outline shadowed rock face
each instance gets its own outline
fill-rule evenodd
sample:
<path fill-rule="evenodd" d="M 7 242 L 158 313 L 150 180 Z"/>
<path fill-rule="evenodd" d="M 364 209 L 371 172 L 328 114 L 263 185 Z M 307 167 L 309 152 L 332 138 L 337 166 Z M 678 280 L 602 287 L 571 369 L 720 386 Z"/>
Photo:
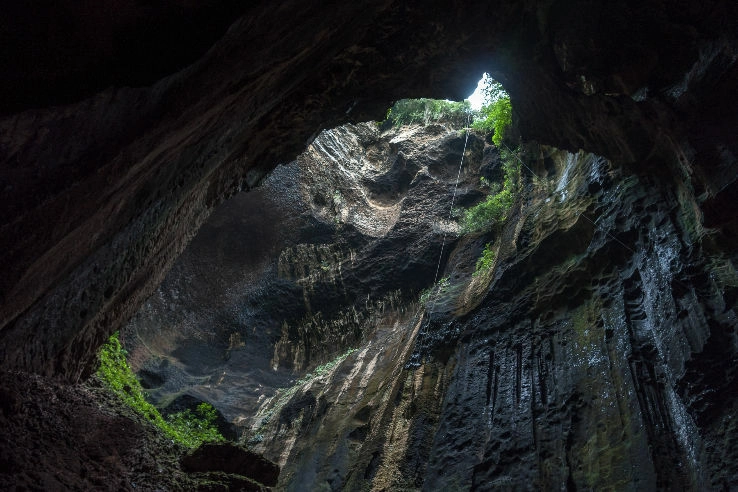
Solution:
<path fill-rule="evenodd" d="M 279 241 L 271 242 L 271 268 L 252 264 L 249 257 L 223 254 L 246 238 L 270 229 L 238 222 L 251 209 L 234 200 L 223 205 L 203 228 L 154 296 L 123 331 L 134 362 L 161 382 L 150 390 L 163 403 L 171 393 L 188 392 L 212 402 L 240 427 L 243 442 L 281 465 L 280 489 L 407 489 L 572 488 L 706 489 L 735 487 L 735 428 L 736 290 L 735 253 L 714 249 L 716 234 L 699 224 L 693 192 L 667 178 L 643 177 L 596 155 L 528 144 L 522 153 L 524 186 L 502 230 L 461 237 L 448 213 L 464 141 L 467 145 L 455 203 L 466 207 L 481 197 L 478 176 L 501 180 L 499 152 L 473 135 L 467 140 L 441 126 L 411 127 L 381 132 L 372 124 L 341 127 L 321 134 L 297 162 L 274 173 L 261 190 L 244 196 L 267 202 L 277 215 L 286 207 L 295 212 Z M 449 282 L 424 305 L 418 303 L 418 288 L 431 284 L 444 230 L 448 232 L 440 273 Z M 472 276 L 484 243 L 492 244 L 496 260 L 490 272 Z M 214 303 L 197 297 L 214 278 L 220 285 L 207 290 Z M 404 186 L 403 172 L 415 173 Z M 229 276 L 249 278 L 246 285 Z M 280 203 L 274 196 L 294 198 Z"/>
<path fill-rule="evenodd" d="M 231 444 L 205 444 L 183 458 L 182 465 L 185 470 L 192 472 L 219 472 L 244 475 L 252 478 L 259 483 L 268 486 L 273 486 L 277 484 L 279 473 L 279 467 L 260 456 Z"/>
<path fill-rule="evenodd" d="M 0 52 L 0 61 L 6 72 L 0 83 L 0 112 L 5 114 L 28 108 L 64 104 L 87 97 L 110 86 L 145 86 L 194 62 L 223 34 L 231 23 L 247 10 L 245 3 L 233 1 L 206 1 L 168 0 L 161 2 L 138 2 L 134 0 L 116 0 L 104 3 L 61 0 L 47 5 L 4 5 L 5 21 L 2 26 L 3 48 Z"/>
<path fill-rule="evenodd" d="M 714 249 L 713 234 L 698 225 L 692 193 L 657 178 L 640 177 L 599 156 L 529 145 L 522 157 L 526 164 L 524 190 L 502 231 L 449 241 L 440 274 L 451 279 L 435 301 L 419 307 L 414 296 L 399 295 L 382 310 L 369 313 L 354 305 L 357 326 L 337 325 L 334 319 L 274 343 L 274 368 L 299 370 L 285 354 L 304 353 L 307 345 L 354 346 L 357 351 L 330 364 L 336 351 L 313 352 L 310 367 L 327 362 L 326 370 L 308 371 L 300 381 L 283 387 L 275 394 L 263 384 L 263 397 L 221 378 L 209 396 L 258 400 L 258 408 L 237 418 L 245 431 L 243 440 L 284 467 L 279 486 L 294 491 L 303 487 L 360 488 L 485 489 L 501 486 L 544 489 L 629 487 L 703 489 L 735 486 L 734 437 L 736 340 L 735 255 Z M 342 149 L 342 174 L 378 165 L 351 166 L 351 160 L 382 159 L 359 144 L 363 133 L 346 127 L 332 132 L 342 138 L 320 138 L 307 156 L 323 148 L 323 160 Z M 477 173 L 494 174 L 485 165 L 496 152 L 471 147 L 460 189 L 463 204 L 473 200 Z M 400 271 L 403 257 L 380 262 L 360 252 L 334 282 L 358 292 L 352 271 L 379 272 L 388 263 Z M 401 218 L 443 221 L 409 204 L 424 201 L 419 173 L 406 191 Z M 388 234 L 368 247 L 369 251 L 384 241 L 399 243 L 410 252 L 428 241 L 405 224 L 403 236 Z M 471 276 L 484 243 L 492 242 L 497 255 L 493 269 L 484 275 Z M 453 159 L 453 144 L 439 144 L 440 152 L 425 152 L 428 170 Z M 332 287 L 318 283 L 301 285 L 310 300 L 331 299 Z M 329 188 L 349 195 L 351 183 L 313 177 Z M 392 279 L 369 274 L 374 289 L 392 285 Z M 307 256 L 293 266 L 309 271 L 312 263 Z M 350 235 L 323 236 L 357 245 Z M 439 189 L 434 194 L 439 204 L 451 198 Z M 332 204 L 331 215 L 341 216 L 340 207 Z M 402 289 L 416 279 L 408 272 Z M 411 168 L 417 163 L 409 156 L 404 165 Z"/>

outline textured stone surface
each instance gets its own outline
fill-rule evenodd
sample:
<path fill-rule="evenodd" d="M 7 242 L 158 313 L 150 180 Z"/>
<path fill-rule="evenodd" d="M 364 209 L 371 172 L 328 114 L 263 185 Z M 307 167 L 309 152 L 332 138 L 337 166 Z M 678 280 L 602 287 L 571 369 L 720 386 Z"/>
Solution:
<path fill-rule="evenodd" d="M 219 472 L 244 476 L 264 485 L 272 486 L 277 484 L 279 473 L 279 467 L 263 457 L 233 444 L 225 443 L 207 443 L 200 446 L 182 458 L 182 468 L 189 472 Z"/>
<path fill-rule="evenodd" d="M 203 384 L 195 377 L 184 383 L 168 369 L 158 374 L 171 391 L 195 391 L 222 407 L 245 429 L 243 441 L 284 466 L 280 487 L 464 489 L 515 488 L 584 488 L 703 489 L 735 486 L 734 435 L 736 332 L 735 254 L 714 249 L 719 232 L 703 229 L 691 190 L 673 188 L 671 179 L 638 176 L 598 156 L 531 145 L 524 147 L 526 187 L 502 233 L 460 238 L 447 216 L 463 139 L 439 127 L 414 127 L 381 134 L 371 125 L 342 127 L 322 134 L 298 161 L 299 172 L 282 170 L 264 185 L 268 195 L 300 197 L 283 205 L 303 212 L 280 251 L 272 250 L 272 271 L 236 255 L 222 263 L 224 245 L 208 253 L 197 244 L 239 244 L 235 241 L 214 241 L 208 224 L 141 314 L 125 330 L 135 357 L 157 339 L 170 340 L 156 355 L 183 365 L 185 374 L 212 374 Z M 176 341 L 187 329 L 172 323 L 172 313 L 200 312 L 206 329 L 187 343 L 208 354 L 219 329 L 235 330 L 242 343 L 226 357 L 226 345 L 206 362 L 184 359 Z M 466 206 L 479 199 L 478 175 L 500 178 L 498 152 L 471 136 L 456 203 Z M 443 231 L 449 231 L 441 274 L 451 281 L 425 309 L 417 304 L 417 290 L 430 282 Z M 246 224 L 226 217 L 242 217 L 245 209 L 234 201 L 212 217 L 222 228 L 216 238 L 252 234 Z M 228 302 L 204 305 L 187 282 L 207 283 L 213 277 L 224 284 L 207 292 L 217 300 L 221 290 L 241 292 Z M 489 275 L 470 276 L 485 242 L 495 245 L 498 259 Z M 259 285 L 258 295 L 229 285 L 228 272 L 235 271 Z M 368 292 L 380 293 L 401 289 L 381 310 L 362 300 Z M 238 372 L 252 366 L 277 370 L 240 379 Z M 221 310 L 230 311 L 235 302 L 242 315 L 223 326 Z M 350 346 L 358 350 L 315 372 Z M 296 385 L 276 374 L 305 375 Z M 210 267 L 194 270 L 195 258 Z M 265 300 L 279 298 L 280 309 Z"/>
<path fill-rule="evenodd" d="M 257 449 L 284 465 L 280 486 L 295 491 L 305 486 L 337 489 L 376 488 L 467 489 L 522 488 L 704 489 L 733 487 L 738 473 L 730 456 L 734 456 L 735 360 L 738 352 L 734 256 L 710 250 L 713 234 L 695 226 L 695 205 L 658 179 L 639 177 L 598 156 L 529 145 L 525 154 L 527 186 L 502 233 L 453 241 L 443 274 L 451 278 L 450 287 L 442 291 L 438 302 L 419 310 L 416 303 L 398 304 L 374 317 L 356 352 L 325 373 L 315 373 L 265 402 L 245 438 Z M 491 273 L 473 278 L 470 274 L 483 243 L 492 240 L 498 258 Z M 365 151 L 349 137 L 342 142 L 360 156 Z M 407 236 L 404 243 L 410 250 L 423 236 Z M 443 153 L 433 158 L 449 160 Z"/>
<path fill-rule="evenodd" d="M 178 460 L 186 450 L 174 443 L 104 389 L 98 380 L 93 379 L 82 385 L 64 385 L 33 374 L 10 372 L 3 372 L 0 381 L 0 422 L 3 430 L 0 442 L 0 489 L 5 490 L 195 490 L 206 481 L 182 471 Z"/>
<path fill-rule="evenodd" d="M 459 129 L 438 124 L 380 131 L 374 123 L 342 126 L 322 133 L 296 162 L 280 167 L 259 189 L 226 202 L 201 229 L 157 291 L 120 333 L 133 366 L 145 381 L 150 395 L 161 407 L 184 392 L 215 404 L 229 419 L 249 426 L 264 399 L 308 371 L 337 357 L 371 335 L 383 313 L 417 299 L 418 291 L 432 282 L 439 260 L 438 255 L 446 232 L 446 253 L 455 239 L 456 224 L 449 220 L 450 202 L 459 169 L 459 160 L 466 144 L 465 161 L 455 202 L 457 206 L 479 199 L 478 174 L 486 146 L 478 135 L 465 136 Z"/>

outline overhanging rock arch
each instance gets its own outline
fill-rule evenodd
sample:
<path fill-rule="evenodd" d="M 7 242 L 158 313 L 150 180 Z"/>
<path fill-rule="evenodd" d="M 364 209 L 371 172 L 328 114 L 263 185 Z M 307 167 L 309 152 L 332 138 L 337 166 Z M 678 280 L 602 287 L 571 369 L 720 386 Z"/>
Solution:
<path fill-rule="evenodd" d="M 21 369 L 75 380 L 89 372 L 95 351 L 105 337 L 125 320 L 158 283 L 215 204 L 241 189 L 254 186 L 272 167 L 295 156 L 319 130 L 345 121 L 380 119 L 392 99 L 417 95 L 462 98 L 483 70 L 490 70 L 511 92 L 522 136 L 572 150 L 582 148 L 608 156 L 623 165 L 646 162 L 646 171 L 677 175 L 688 168 L 687 149 L 697 152 L 694 188 L 706 196 L 707 221 L 735 231 L 735 217 L 716 212 L 729 197 L 730 184 L 716 182 L 733 163 L 725 161 L 714 167 L 701 166 L 700 155 L 708 159 L 719 146 L 736 149 L 729 130 L 692 139 L 699 123 L 736 129 L 735 116 L 720 110 L 717 100 L 728 97 L 738 77 L 730 56 L 736 52 L 735 4 L 721 1 L 693 7 L 695 11 L 668 11 L 661 4 L 593 6 L 584 2 L 441 2 L 428 7 L 390 1 L 377 5 L 359 2 L 309 6 L 296 2 L 251 7 L 198 61 L 145 87 L 128 87 L 123 80 L 82 100 L 22 111 L 17 106 L 0 119 L 3 194 L 0 239 L 5 274 L 0 284 L 0 358 L 5 369 Z"/>

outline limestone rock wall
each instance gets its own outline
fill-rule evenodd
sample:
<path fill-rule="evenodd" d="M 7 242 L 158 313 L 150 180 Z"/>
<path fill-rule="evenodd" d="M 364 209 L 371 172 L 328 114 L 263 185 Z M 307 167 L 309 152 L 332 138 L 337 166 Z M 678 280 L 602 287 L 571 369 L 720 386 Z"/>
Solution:
<path fill-rule="evenodd" d="M 576 153 L 583 150 L 603 157 L 531 153 L 529 165 L 543 183 L 533 181 L 502 235 L 494 275 L 465 283 L 486 238 L 457 242 L 444 264 L 451 281 L 440 304 L 420 320 L 409 304 L 378 312 L 357 339 L 367 344 L 384 333 L 387 339 L 368 352 L 352 352 L 320 377 L 341 376 L 363 366 L 358 388 L 342 399 L 340 385 L 300 393 L 270 433 L 295 440 L 282 460 L 289 476 L 323 486 L 492 487 L 536 484 L 587 488 L 629 480 L 636 487 L 735 488 L 735 257 L 738 246 L 738 214 L 735 207 L 738 114 L 732 104 L 738 79 L 737 3 L 723 0 L 696 2 L 452 2 L 419 5 L 390 1 L 307 4 L 303 2 L 257 3 L 232 13 L 209 7 L 207 2 L 172 2 L 158 8 L 124 2 L 116 20 L 94 7 L 16 2 L 1 25 L 3 86 L 0 131 L 0 366 L 19 378 L 18 370 L 75 381 L 91 373 L 101 341 L 132 317 L 159 284 L 216 205 L 241 189 L 253 189 L 276 164 L 290 161 L 325 129 L 341 122 L 380 119 L 392 100 L 408 96 L 464 97 L 482 71 L 490 71 L 511 93 L 519 136 Z M 362 198 L 385 214 L 374 222 L 333 195 L 316 204 L 325 216 L 354 223 L 357 239 L 384 237 L 410 223 L 394 210 L 408 166 L 399 164 L 384 181 L 377 179 Z M 288 267 L 278 288 L 286 298 L 306 292 L 297 280 L 322 282 L 329 294 L 321 307 L 336 306 L 343 289 L 328 282 L 351 261 L 351 249 L 303 248 L 291 256 L 310 263 Z M 165 38 L 193 20 L 215 26 L 176 53 L 151 40 L 146 19 L 178 18 L 160 33 Z M 302 343 L 262 352 L 261 362 L 318 363 L 305 348 L 320 343 L 288 323 L 287 334 Z M 418 289 L 428 282 L 377 262 L 353 270 L 353 283 L 376 295 L 363 281 L 375 274 Z M 407 250 L 408 238 L 397 232 L 398 247 L 372 250 L 374 260 L 390 260 L 408 252 L 428 268 L 435 240 Z M 213 361 L 228 353 L 233 360 L 244 341 L 231 322 L 228 318 Z M 309 431 L 327 443 L 316 455 L 296 438 Z M 330 428 L 345 429 L 351 441 L 328 439 Z M 300 296 L 300 309 L 317 312 L 315 298 Z M 280 386 L 288 376 L 277 374 L 270 384 Z M 327 328 L 334 340 L 351 343 Z"/>
<path fill-rule="evenodd" d="M 485 489 L 493 486 L 534 487 L 701 489 L 733 486 L 737 470 L 723 457 L 735 454 L 734 448 L 717 437 L 730 428 L 735 401 L 721 388 L 734 383 L 733 371 L 723 364 L 720 378 L 699 387 L 688 383 L 690 366 L 705 358 L 722 358 L 727 352 L 712 353 L 710 338 L 720 338 L 735 353 L 736 341 L 732 334 L 736 326 L 736 306 L 730 295 L 737 277 L 717 271 L 734 271 L 734 257 L 704 251 L 710 235 L 694 237 L 692 208 L 655 180 L 643 180 L 614 171 L 606 161 L 588 156 L 553 156 L 560 173 L 556 188 L 523 206 L 518 220 L 523 222 L 511 252 L 497 260 L 495 277 L 480 308 L 465 318 L 429 329 L 430 344 L 421 348 L 421 355 L 449 349 L 456 364 L 453 383 L 446 395 L 424 485 L 430 489 L 461 486 Z M 722 396 L 714 421 L 705 422 L 691 392 L 707 397 L 717 390 Z"/>
<path fill-rule="evenodd" d="M 284 466 L 280 484 L 289 491 L 303 487 L 450 490 L 593 488 L 697 489 L 734 487 L 738 474 L 734 462 L 735 373 L 733 366 L 738 349 L 735 289 L 738 284 L 734 255 L 712 249 L 713 233 L 700 227 L 693 196 L 657 179 L 638 177 L 597 156 L 529 145 L 523 155 L 527 186 L 500 236 L 488 235 L 455 242 L 444 272 L 451 280 L 437 304 L 395 307 L 376 319 L 377 327 L 358 349 L 324 373 L 314 374 L 264 404 L 246 437 L 253 446 Z M 498 247 L 494 269 L 484 276 L 470 276 L 483 242 L 491 240 Z"/>

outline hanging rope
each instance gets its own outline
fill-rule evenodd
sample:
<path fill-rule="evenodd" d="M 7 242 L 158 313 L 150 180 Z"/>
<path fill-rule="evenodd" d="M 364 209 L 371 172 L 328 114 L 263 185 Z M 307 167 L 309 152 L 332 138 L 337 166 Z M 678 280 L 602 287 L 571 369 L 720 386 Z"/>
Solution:
<path fill-rule="evenodd" d="M 448 221 L 451 222 L 453 215 L 453 209 L 454 205 L 463 164 L 468 141 L 471 116 L 471 112 L 467 112 L 467 123 L 465 131 L 465 139 L 455 184 L 449 211 Z M 434 278 L 433 286 L 436 290 L 436 294 L 433 298 L 433 302 L 429 311 L 432 312 L 435 307 L 441 289 L 441 285 L 436 285 L 438 281 L 438 277 L 442 260 L 447 234 L 448 233 L 444 230 L 443 238 Z"/>
<path fill-rule="evenodd" d="M 429 315 L 426 319 L 426 329 L 430 322 L 430 314 L 434 311 L 440 292 L 442 285 L 437 285 L 447 234 L 444 230 L 442 243 L 435 274 L 433 286 L 436 290 L 431 306 L 428 310 Z M 468 113 L 466 132 L 466 136 L 458 170 L 449 212 L 449 223 L 452 219 L 453 215 L 453 210 L 465 154 L 467 147 L 471 114 Z M 634 250 L 609 232 L 600 228 L 596 222 L 580 212 L 577 216 L 583 218 L 592 224 L 596 230 L 601 230 L 604 234 L 634 255 L 638 254 Z M 503 143 L 508 152 L 517 159 L 520 164 L 531 173 L 532 180 L 539 184 L 543 181 L 532 169 L 521 160 L 517 153 L 513 152 L 507 145 Z M 692 290 L 692 287 L 686 285 L 674 277 L 677 275 L 671 274 L 671 281 L 676 283 L 688 290 Z M 422 312 L 423 306 L 420 305 L 418 315 Z"/>

